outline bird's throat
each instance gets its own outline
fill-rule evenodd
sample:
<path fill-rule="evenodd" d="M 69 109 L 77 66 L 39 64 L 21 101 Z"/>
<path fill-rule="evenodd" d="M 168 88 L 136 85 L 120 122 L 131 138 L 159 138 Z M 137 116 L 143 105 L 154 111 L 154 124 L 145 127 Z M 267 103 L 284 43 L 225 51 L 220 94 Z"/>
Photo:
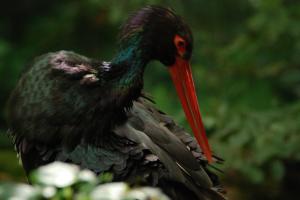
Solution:
<path fill-rule="evenodd" d="M 108 79 L 112 88 L 112 94 L 116 100 L 117 106 L 125 107 L 129 107 L 132 105 L 132 101 L 137 99 L 141 95 L 141 91 L 143 87 L 143 75 L 145 67 L 149 60 L 147 57 L 146 49 L 142 48 L 141 41 L 140 37 L 135 36 L 125 42 L 127 43 L 121 44 L 118 52 L 111 62 L 111 66 L 108 72 L 107 81 Z"/>
<path fill-rule="evenodd" d="M 112 68 L 110 72 L 115 73 L 115 77 L 114 82 L 116 87 L 123 88 L 127 88 L 136 87 L 143 84 L 143 74 L 145 67 L 149 61 L 147 57 L 146 49 L 142 48 L 141 41 L 141 37 L 136 36 L 122 44 L 117 54 L 112 61 Z"/>

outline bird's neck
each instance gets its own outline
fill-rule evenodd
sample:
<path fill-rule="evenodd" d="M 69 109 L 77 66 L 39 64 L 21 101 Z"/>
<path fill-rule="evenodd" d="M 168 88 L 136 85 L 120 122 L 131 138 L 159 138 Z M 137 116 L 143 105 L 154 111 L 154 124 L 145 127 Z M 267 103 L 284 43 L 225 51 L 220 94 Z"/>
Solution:
<path fill-rule="evenodd" d="M 112 67 L 111 72 L 115 74 L 114 82 L 117 87 L 124 88 L 136 87 L 141 86 L 142 88 L 143 82 L 143 74 L 145 67 L 149 61 L 146 50 L 142 46 L 142 42 L 141 37 L 135 36 L 129 40 L 124 44 L 122 44 L 117 54 L 112 61 L 111 64 Z"/>
<path fill-rule="evenodd" d="M 143 75 L 145 67 L 149 61 L 147 57 L 147 53 L 145 48 L 142 48 L 142 42 L 141 38 L 136 36 L 126 41 L 126 43 L 122 43 L 118 52 L 112 60 L 107 72 L 104 77 L 110 87 L 111 100 L 114 102 L 115 108 L 121 108 L 122 111 L 124 107 L 125 108 L 130 108 L 133 101 L 140 97 L 143 86 Z"/>

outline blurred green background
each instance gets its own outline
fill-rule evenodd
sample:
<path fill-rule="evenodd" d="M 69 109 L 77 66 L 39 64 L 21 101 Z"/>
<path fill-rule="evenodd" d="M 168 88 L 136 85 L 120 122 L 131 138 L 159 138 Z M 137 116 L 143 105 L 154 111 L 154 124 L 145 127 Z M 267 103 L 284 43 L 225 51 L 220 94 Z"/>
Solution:
<path fill-rule="evenodd" d="M 116 51 L 118 30 L 130 12 L 149 4 L 156 4 L 170 7 L 183 16 L 192 29 L 194 37 L 193 71 L 202 113 L 212 147 L 217 154 L 226 160 L 225 164 L 219 167 L 225 172 L 221 176 L 231 199 L 297 199 L 300 181 L 300 2 L 296 0 L 183 0 L 179 1 L 163 0 L 129 0 L 125 1 L 107 0 L 53 0 L 49 1 L 31 0 L 1 2 L 0 14 L 0 180 L 26 181 L 10 140 L 5 133 L 7 129 L 5 119 L 5 105 L 8 97 L 23 69 L 34 57 L 47 52 L 65 49 L 103 60 L 110 60 Z M 185 118 L 166 70 L 157 62 L 152 62 L 145 72 L 145 90 L 153 96 L 159 107 L 174 117 L 181 124 L 186 125 Z"/>

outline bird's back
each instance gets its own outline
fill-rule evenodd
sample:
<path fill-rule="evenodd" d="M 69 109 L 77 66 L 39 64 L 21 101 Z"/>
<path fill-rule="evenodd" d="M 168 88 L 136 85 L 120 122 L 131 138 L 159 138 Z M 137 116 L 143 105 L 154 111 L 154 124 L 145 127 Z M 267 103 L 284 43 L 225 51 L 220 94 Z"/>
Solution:
<path fill-rule="evenodd" d="M 88 168 L 97 173 L 112 172 L 116 181 L 140 182 L 160 187 L 174 199 L 187 199 L 186 192 L 193 191 L 194 199 L 224 199 L 214 188 L 218 185 L 217 176 L 209 171 L 207 162 L 194 139 L 174 122 L 171 118 L 155 108 L 151 103 L 142 96 L 133 101 L 131 109 L 116 107 L 121 99 L 117 95 L 112 98 L 111 86 L 101 78 L 106 69 L 104 64 L 71 52 L 60 52 L 47 54 L 36 59 L 32 66 L 24 73 L 10 99 L 9 106 L 9 120 L 11 133 L 25 169 L 28 172 L 37 167 L 56 160 L 75 163 L 84 168 Z"/>

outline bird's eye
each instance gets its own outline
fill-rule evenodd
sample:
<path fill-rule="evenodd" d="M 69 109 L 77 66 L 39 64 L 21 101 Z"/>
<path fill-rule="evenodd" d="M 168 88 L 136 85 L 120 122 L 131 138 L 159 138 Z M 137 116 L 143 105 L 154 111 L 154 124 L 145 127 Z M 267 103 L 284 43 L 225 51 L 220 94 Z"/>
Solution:
<path fill-rule="evenodd" d="M 179 41 L 178 43 L 178 47 L 183 48 L 185 48 L 185 44 L 184 41 Z"/>
<path fill-rule="evenodd" d="M 186 42 L 181 36 L 177 35 L 175 35 L 174 39 L 174 43 L 177 49 L 178 54 L 182 57 L 185 55 L 186 51 Z"/>

